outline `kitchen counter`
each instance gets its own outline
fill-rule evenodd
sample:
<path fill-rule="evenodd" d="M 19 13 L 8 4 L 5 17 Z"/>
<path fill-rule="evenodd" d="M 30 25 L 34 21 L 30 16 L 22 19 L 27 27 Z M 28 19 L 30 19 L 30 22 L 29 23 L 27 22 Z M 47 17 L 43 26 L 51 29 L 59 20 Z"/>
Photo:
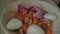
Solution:
<path fill-rule="evenodd" d="M 4 8 L 12 2 L 16 1 L 18 0 L 0 0 L 0 16 Z M 45 0 L 51 3 L 58 8 L 56 4 L 50 0 Z M 1 30 L 1 25 L 0 27 L 0 34 L 4 34 L 2 28 Z M 1 19 L 0 22 L 1 24 Z"/>

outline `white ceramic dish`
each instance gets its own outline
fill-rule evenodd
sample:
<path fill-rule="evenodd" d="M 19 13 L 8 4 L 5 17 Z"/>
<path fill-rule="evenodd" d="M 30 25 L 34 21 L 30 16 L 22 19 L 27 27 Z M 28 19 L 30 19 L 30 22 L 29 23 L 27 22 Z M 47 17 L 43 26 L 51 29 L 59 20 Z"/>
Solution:
<path fill-rule="evenodd" d="M 34 0 L 30 1 L 32 0 L 25 0 L 24 3 L 25 4 L 33 5 L 38 6 L 42 6 L 43 8 L 44 9 L 48 11 L 49 12 L 56 14 L 58 18 L 56 21 L 54 21 L 52 29 L 53 30 L 53 34 L 57 34 L 60 33 L 59 30 L 60 32 L 60 27 L 59 29 L 60 25 L 60 14 L 59 16 L 60 13 L 58 9 L 56 7 L 49 3 L 44 1 Z M 22 1 L 23 0 L 21 0 L 19 1 L 14 2 L 9 5 L 4 9 L 2 14 L 1 15 L 1 26 L 3 30 L 6 34 L 18 34 L 16 32 L 7 30 L 6 26 L 7 22 L 9 19 L 11 15 L 10 14 L 10 10 L 17 10 L 18 3 L 19 5 L 20 3 L 23 4 Z M 28 1 L 29 1 L 29 2 L 28 3 Z"/>

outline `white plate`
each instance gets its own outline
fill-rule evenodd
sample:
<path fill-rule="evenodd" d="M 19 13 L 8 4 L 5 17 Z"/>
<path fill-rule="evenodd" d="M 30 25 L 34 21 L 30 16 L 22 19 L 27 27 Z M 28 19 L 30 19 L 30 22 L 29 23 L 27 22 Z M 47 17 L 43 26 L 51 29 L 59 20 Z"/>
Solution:
<path fill-rule="evenodd" d="M 28 4 L 37 6 L 41 6 L 49 12 L 54 13 L 58 16 L 58 19 L 54 22 L 53 26 L 52 30 L 53 28 L 53 34 L 58 34 L 58 31 L 60 34 L 59 30 L 60 32 L 60 27 L 59 29 L 60 25 L 60 20 L 59 22 L 60 18 L 60 14 L 59 16 L 60 13 L 58 9 L 51 4 L 47 2 L 43 1 L 35 0 L 29 0 L 29 2 L 27 1 L 25 2 L 24 0 L 24 4 Z M 18 4 L 20 4 L 21 3 L 22 5 L 22 0 L 14 2 L 6 7 L 3 12 L 1 16 L 1 23 L 2 21 L 1 26 L 3 30 L 6 34 L 16 34 L 16 32 L 10 31 L 8 31 L 6 27 L 7 21 L 8 19 L 9 21 L 10 15 L 10 10 L 14 10 L 17 9 Z"/>
<path fill-rule="evenodd" d="M 55 21 L 54 21 L 52 29 L 53 30 L 53 34 L 57 34 L 60 33 L 59 30 L 60 32 L 60 26 L 59 28 L 60 24 L 60 12 L 56 7 L 49 3 L 48 2 L 40 1 L 40 5 L 46 10 L 50 13 L 52 13 L 57 14 L 55 15 L 59 18 Z"/>

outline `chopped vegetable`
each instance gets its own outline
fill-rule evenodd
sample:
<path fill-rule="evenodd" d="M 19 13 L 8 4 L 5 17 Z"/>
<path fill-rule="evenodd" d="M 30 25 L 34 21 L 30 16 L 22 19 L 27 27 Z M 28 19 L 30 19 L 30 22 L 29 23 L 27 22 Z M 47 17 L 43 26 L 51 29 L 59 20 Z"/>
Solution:
<path fill-rule="evenodd" d="M 32 18 L 28 19 L 30 20 L 29 23 L 30 26 L 33 22 Z"/>
<path fill-rule="evenodd" d="M 14 11 L 11 14 L 12 17 L 16 17 L 21 20 L 23 23 L 22 23 L 22 26 L 18 29 L 18 34 L 27 34 L 28 33 L 29 34 L 27 31 L 28 27 L 31 26 L 32 28 L 34 27 L 34 29 L 36 29 L 38 32 L 37 33 L 40 33 L 39 31 L 40 31 L 40 28 L 39 27 L 41 27 L 45 31 L 45 34 L 52 34 L 52 31 L 51 28 L 52 28 L 53 23 L 52 20 L 45 19 L 46 16 L 44 17 L 44 15 L 46 15 L 48 12 L 46 10 L 43 10 L 41 7 L 38 7 L 38 6 L 28 6 L 28 5 L 26 5 L 24 6 L 24 5 L 18 5 L 17 9 L 18 8 L 18 12 L 16 12 Z M 33 25 L 33 27 L 30 25 L 35 24 L 35 26 Z M 33 29 L 31 29 L 33 32 L 32 33 L 34 32 Z M 37 28 L 35 28 L 36 26 Z M 36 31 L 35 31 L 36 34 Z M 39 29 L 39 30 L 38 29 Z M 42 31 L 42 30 L 41 30 Z M 30 31 L 29 31 L 30 32 Z M 30 33 L 31 34 L 31 33 Z M 44 33 L 43 34 L 44 34 Z"/>
<path fill-rule="evenodd" d="M 20 19 L 23 20 L 24 20 L 25 17 L 26 16 L 21 13 L 20 14 Z"/>
<path fill-rule="evenodd" d="M 50 29 L 46 29 L 45 32 L 45 34 L 52 34 L 52 30 Z"/>
<path fill-rule="evenodd" d="M 18 30 L 18 34 L 24 34 L 23 30 L 21 28 Z"/>
<path fill-rule="evenodd" d="M 45 30 L 47 27 L 46 28 L 46 23 L 45 22 L 41 22 L 37 24 Z"/>
<path fill-rule="evenodd" d="M 25 23 L 29 23 L 29 17 L 25 17 L 24 21 Z"/>
<path fill-rule="evenodd" d="M 51 29 L 53 24 L 52 20 L 51 22 L 50 20 L 47 24 L 47 29 Z"/>
<path fill-rule="evenodd" d="M 14 11 L 11 11 L 11 18 L 13 18 L 17 16 L 17 14 L 18 14 L 16 10 L 12 10 Z"/>
<path fill-rule="evenodd" d="M 22 25 L 22 29 L 25 33 L 26 32 L 28 25 L 26 23 Z"/>
<path fill-rule="evenodd" d="M 42 19 L 44 17 L 42 13 L 39 11 L 40 12 L 36 12 L 33 16 L 37 16 L 38 19 Z"/>
<path fill-rule="evenodd" d="M 37 17 L 33 17 L 34 23 L 37 24 L 38 22 L 38 18 Z"/>

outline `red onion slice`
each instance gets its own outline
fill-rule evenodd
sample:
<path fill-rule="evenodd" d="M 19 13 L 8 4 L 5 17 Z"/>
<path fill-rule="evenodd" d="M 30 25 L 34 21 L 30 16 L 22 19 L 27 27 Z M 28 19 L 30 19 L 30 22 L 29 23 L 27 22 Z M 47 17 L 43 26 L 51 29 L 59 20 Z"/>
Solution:
<path fill-rule="evenodd" d="M 37 16 L 37 18 L 42 19 L 44 17 L 42 13 L 39 11 L 37 12 L 33 15 L 34 16 L 32 17 Z"/>

